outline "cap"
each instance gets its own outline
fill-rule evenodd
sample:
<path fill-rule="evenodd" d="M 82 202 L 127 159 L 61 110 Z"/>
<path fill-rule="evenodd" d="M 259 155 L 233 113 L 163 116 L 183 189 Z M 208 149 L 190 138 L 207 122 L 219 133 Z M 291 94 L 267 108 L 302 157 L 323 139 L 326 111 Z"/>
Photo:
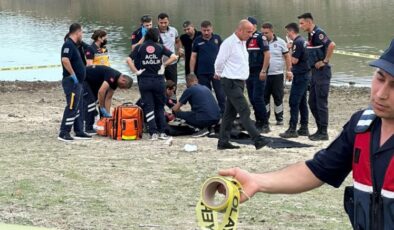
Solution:
<path fill-rule="evenodd" d="M 250 15 L 247 19 L 248 21 L 254 25 L 257 25 L 258 23 L 257 19 L 251 16 Z"/>
<path fill-rule="evenodd" d="M 394 39 L 393 39 L 388 49 L 386 49 L 384 53 L 380 56 L 380 58 L 368 64 L 371 66 L 379 68 L 383 70 L 389 74 L 393 77 L 394 77 Z"/>
<path fill-rule="evenodd" d="M 189 21 L 185 21 L 183 24 L 183 28 L 185 28 L 191 25 L 192 23 Z"/>

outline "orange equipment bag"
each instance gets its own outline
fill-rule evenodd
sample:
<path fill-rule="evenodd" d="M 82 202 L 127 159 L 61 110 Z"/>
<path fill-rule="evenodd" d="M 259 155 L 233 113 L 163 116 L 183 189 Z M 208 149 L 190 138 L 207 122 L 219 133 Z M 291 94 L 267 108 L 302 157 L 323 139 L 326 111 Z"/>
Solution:
<path fill-rule="evenodd" d="M 112 124 L 113 120 L 114 119 L 110 118 L 103 117 L 98 120 L 96 125 L 97 127 L 96 131 L 98 135 L 103 136 L 109 136 L 110 134 L 110 127 L 112 127 Z"/>
<path fill-rule="evenodd" d="M 138 106 L 134 105 L 130 103 L 126 103 L 122 105 L 117 107 L 116 107 L 113 113 L 113 125 L 112 130 L 110 135 L 113 139 L 120 140 L 137 140 L 142 138 L 143 130 L 143 113 L 142 109 Z"/>

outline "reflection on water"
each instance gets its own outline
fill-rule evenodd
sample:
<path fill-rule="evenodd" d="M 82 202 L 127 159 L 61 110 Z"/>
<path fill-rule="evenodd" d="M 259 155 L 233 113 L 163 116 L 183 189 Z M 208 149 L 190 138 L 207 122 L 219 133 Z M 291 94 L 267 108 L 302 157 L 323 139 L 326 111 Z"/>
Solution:
<path fill-rule="evenodd" d="M 0 67 L 31 65 L 60 64 L 60 49 L 64 36 L 72 22 L 78 21 L 83 24 L 85 32 L 85 40 L 90 42 L 91 31 L 102 28 L 109 32 L 109 44 L 110 56 L 114 67 L 128 74 L 128 70 L 124 62 L 130 50 L 129 39 L 132 30 L 137 29 L 140 16 L 147 13 L 155 16 L 161 12 L 166 12 L 170 15 L 172 24 L 181 32 L 181 25 L 184 20 L 190 20 L 197 24 L 204 19 L 208 19 L 212 21 L 215 27 L 215 32 L 226 38 L 233 30 L 239 19 L 252 15 L 261 20 L 270 21 L 274 24 L 278 35 L 283 36 L 283 26 L 292 21 L 297 21 L 296 16 L 308 10 L 314 14 L 317 24 L 323 28 L 336 43 L 338 49 L 356 52 L 375 54 L 380 54 L 394 36 L 389 26 L 394 18 L 394 1 L 388 0 L 352 0 L 348 1 L 336 0 L 319 1 L 311 0 L 279 0 L 275 1 L 265 0 L 136 0 L 94 0 L 0 0 L 0 29 L 2 27 L 0 51 Z M 370 76 L 373 70 L 367 64 L 370 60 L 354 57 L 335 55 L 331 63 L 333 67 L 333 83 L 340 83 L 354 81 L 360 84 L 368 84 Z M 61 76 L 59 68 L 29 71 L 0 71 L 0 79 L 5 80 L 59 80 Z"/>

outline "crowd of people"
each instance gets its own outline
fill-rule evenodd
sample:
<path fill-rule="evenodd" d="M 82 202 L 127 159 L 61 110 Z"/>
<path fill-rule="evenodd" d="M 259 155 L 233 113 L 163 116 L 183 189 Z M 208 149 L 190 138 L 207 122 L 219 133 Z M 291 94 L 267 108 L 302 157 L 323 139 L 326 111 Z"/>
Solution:
<path fill-rule="evenodd" d="M 335 45 L 321 28 L 317 27 L 310 12 L 298 16 L 299 22 L 286 24 L 286 41 L 276 35 L 272 24 L 265 23 L 258 29 L 258 22 L 253 16 L 240 21 L 234 33 L 223 41 L 219 35 L 213 33 L 213 24 L 203 20 L 199 32 L 189 20 L 183 23 L 185 34 L 179 36 L 177 30 L 169 25 L 169 15 L 163 14 L 158 15 L 157 28 L 153 26 L 152 17 L 142 16 L 140 28 L 132 34 L 131 53 L 127 60 L 130 70 L 137 76 L 142 105 L 151 140 L 168 139 L 165 133 L 166 119 L 164 106 L 171 108 L 173 114 L 200 130 L 200 135 L 206 135 L 213 126 L 220 124 L 218 150 L 240 148 L 230 143 L 232 125 L 238 114 L 243 127 L 247 130 L 257 150 L 263 147 L 270 141 L 260 133 L 269 133 L 270 97 L 274 98 L 274 112 L 277 125 L 283 125 L 283 96 L 284 78 L 292 82 L 289 101 L 290 111 L 289 128 L 279 135 L 284 138 L 307 136 L 314 141 L 328 139 L 328 98 L 331 75 L 330 61 Z M 234 177 L 242 186 L 241 203 L 259 192 L 272 193 L 298 193 L 312 190 L 326 183 L 338 188 L 352 170 L 353 172 L 353 185 L 345 189 L 344 206 L 354 229 L 394 229 L 392 202 L 394 198 L 393 174 L 394 98 L 394 50 L 394 40 L 378 60 L 373 61 L 370 65 L 376 68 L 371 85 L 371 103 L 369 108 L 355 113 L 344 127 L 342 132 L 328 147 L 317 152 L 313 159 L 291 165 L 278 171 L 259 174 L 251 173 L 238 168 L 220 170 L 219 175 Z M 67 102 L 58 138 L 63 141 L 71 141 L 75 139 L 90 139 L 96 114 L 111 116 L 111 99 L 116 88 L 130 88 L 133 82 L 131 78 L 111 68 L 106 47 L 107 35 L 105 31 L 95 31 L 92 37 L 94 41 L 90 46 L 82 42 L 82 26 L 76 23 L 71 25 L 61 52 L 63 71 L 62 84 Z M 179 99 L 176 94 L 177 84 L 177 64 L 181 56 L 185 59 L 187 88 Z M 317 131 L 310 136 L 308 112 L 309 108 L 315 120 Z M 254 111 L 256 122 L 251 120 L 249 104 L 244 95 L 245 84 L 248 92 L 249 101 Z M 191 104 L 191 111 L 181 111 L 181 107 L 187 103 Z M 308 33 L 307 40 L 300 35 L 300 29 Z M 73 126 L 76 136 L 69 135 Z M 212 88 L 215 92 L 216 100 L 212 93 Z"/>
<path fill-rule="evenodd" d="M 298 17 L 299 23 L 291 23 L 285 26 L 286 41 L 277 35 L 272 24 L 268 22 L 262 23 L 260 27 L 257 19 L 251 16 L 241 21 L 233 34 L 226 39 L 215 33 L 213 23 L 207 20 L 202 21 L 198 30 L 191 21 L 185 21 L 182 25 L 184 34 L 180 35 L 175 27 L 170 25 L 170 18 L 168 14 L 162 13 L 157 16 L 156 27 L 150 15 L 142 15 L 138 29 L 131 33 L 131 52 L 126 61 L 132 73 L 137 76 L 139 90 L 141 97 L 139 104 L 143 108 L 150 139 L 167 139 L 166 129 L 167 123 L 165 105 L 172 111 L 172 115 L 183 120 L 189 125 L 196 128 L 197 136 L 205 136 L 215 131 L 214 126 L 220 127 L 218 149 L 239 148 L 230 143 L 230 133 L 234 121 L 238 116 L 243 128 L 249 133 L 257 148 L 265 146 L 268 140 L 262 135 L 271 132 L 269 120 L 271 108 L 271 96 L 274 102 L 272 108 L 277 125 L 283 125 L 283 108 L 284 84 L 286 80 L 292 83 L 289 100 L 290 114 L 289 128 L 279 135 L 283 138 L 294 138 L 300 136 L 308 136 L 312 140 L 327 140 L 328 114 L 327 102 L 331 73 L 329 62 L 335 46 L 322 29 L 314 24 L 313 17 L 309 12 Z M 82 41 L 82 26 L 77 23 L 71 25 L 62 48 L 63 86 L 67 101 L 59 136 L 59 140 L 88 139 L 94 134 L 94 123 L 98 116 L 111 117 L 111 99 L 116 88 L 130 88 L 133 82 L 131 78 L 110 67 L 110 61 L 107 48 L 107 31 L 97 29 L 90 38 L 94 41 L 90 45 Z M 178 73 L 178 63 L 180 59 L 184 61 L 187 90 L 181 96 L 177 96 Z M 308 125 L 308 89 L 310 89 L 309 100 L 309 107 L 316 121 L 317 131 L 310 136 Z M 181 111 L 181 107 L 188 102 L 191 106 L 191 112 Z M 166 92 L 166 84 L 174 85 L 170 97 Z M 249 102 L 253 108 L 255 121 L 251 120 Z M 308 33 L 307 40 L 300 35 L 300 29 Z M 75 133 L 74 138 L 69 134 L 73 125 Z M 244 87 L 247 91 L 248 101 L 244 96 Z M 213 90 L 216 98 L 211 95 Z"/>

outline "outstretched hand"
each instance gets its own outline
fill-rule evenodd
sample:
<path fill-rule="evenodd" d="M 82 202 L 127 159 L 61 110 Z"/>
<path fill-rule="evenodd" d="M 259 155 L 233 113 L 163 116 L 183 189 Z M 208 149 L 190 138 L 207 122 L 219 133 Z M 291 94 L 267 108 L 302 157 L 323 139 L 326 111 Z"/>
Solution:
<path fill-rule="evenodd" d="M 240 169 L 241 168 L 229 168 L 231 169 L 227 169 L 221 170 L 219 171 L 219 175 L 224 176 L 232 177 L 234 178 L 242 185 L 243 193 L 241 193 L 241 203 L 247 200 L 259 191 L 259 186 L 257 182 L 256 174 L 249 173 L 248 171 Z"/>

